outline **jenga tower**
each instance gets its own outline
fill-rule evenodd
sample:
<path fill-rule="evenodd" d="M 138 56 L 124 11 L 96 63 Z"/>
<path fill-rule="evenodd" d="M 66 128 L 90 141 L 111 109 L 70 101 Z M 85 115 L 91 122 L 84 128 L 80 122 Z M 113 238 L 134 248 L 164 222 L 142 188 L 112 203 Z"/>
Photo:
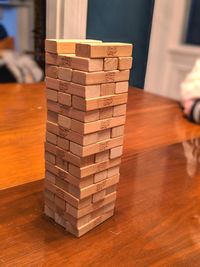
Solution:
<path fill-rule="evenodd" d="M 119 181 L 119 170 L 123 147 L 123 138 L 126 110 L 129 74 L 132 63 L 132 45 L 121 43 L 104 43 L 100 41 L 84 40 L 46 40 L 46 85 L 47 107 L 47 124 L 45 150 L 45 164 L 46 168 L 45 183 L 45 214 L 53 219 L 71 233 L 77 236 L 81 236 L 113 215 L 116 197 L 116 186 Z"/>

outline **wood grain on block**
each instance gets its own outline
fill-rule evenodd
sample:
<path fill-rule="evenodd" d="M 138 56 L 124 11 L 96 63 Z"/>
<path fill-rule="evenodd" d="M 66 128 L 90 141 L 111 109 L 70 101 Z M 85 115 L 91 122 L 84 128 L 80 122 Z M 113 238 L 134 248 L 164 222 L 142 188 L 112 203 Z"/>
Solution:
<path fill-rule="evenodd" d="M 115 92 L 116 94 L 120 93 L 124 93 L 128 92 L 129 85 L 128 81 L 124 81 L 126 82 L 118 82 L 116 83 Z"/>
<path fill-rule="evenodd" d="M 58 116 L 58 122 L 59 126 L 63 127 L 67 129 L 70 129 L 71 127 L 71 119 L 65 116 L 59 115 Z"/>
<path fill-rule="evenodd" d="M 105 107 L 107 108 L 103 108 L 99 110 L 99 119 L 101 120 L 102 119 L 111 118 L 113 115 L 113 107 Z"/>
<path fill-rule="evenodd" d="M 49 131 L 49 132 L 54 134 L 57 135 L 59 134 L 59 128 L 57 124 L 55 123 L 53 123 L 49 121 L 47 121 L 46 126 L 47 131 Z"/>
<path fill-rule="evenodd" d="M 81 209 L 77 209 L 72 206 L 68 203 L 66 203 L 66 212 L 75 218 L 77 218 L 77 219 L 82 217 L 99 209 L 104 206 L 108 205 L 110 203 L 115 202 L 116 198 L 116 192 L 110 194 L 105 196 L 102 200 L 96 203 L 90 203 L 88 206 Z"/>
<path fill-rule="evenodd" d="M 81 134 L 87 134 L 103 130 L 115 127 L 116 126 L 122 125 L 125 124 L 125 116 L 120 116 L 118 117 L 112 117 L 112 118 L 95 121 L 93 122 L 85 123 L 75 120 L 72 119 L 71 122 L 70 126 L 72 130 Z M 61 116 L 60 114 L 59 117 Z"/>
<path fill-rule="evenodd" d="M 64 67 L 71 68 L 76 70 L 80 70 L 89 72 L 96 71 L 102 71 L 103 69 L 103 59 L 91 59 L 80 57 L 78 57 L 74 55 L 70 55 L 60 54 L 59 57 L 58 62 L 59 60 L 59 66 Z"/>
<path fill-rule="evenodd" d="M 115 175 L 119 175 L 120 166 L 119 168 L 119 166 L 115 166 L 109 169 L 108 170 L 108 178 L 111 177 L 113 177 Z"/>
<path fill-rule="evenodd" d="M 97 142 L 110 139 L 111 137 L 111 129 L 107 129 L 102 131 L 97 132 L 98 136 L 97 137 L 96 143 Z"/>
<path fill-rule="evenodd" d="M 122 71 L 116 70 L 104 72 L 105 71 L 97 72 L 86 72 L 75 70 L 73 70 L 72 77 L 72 82 L 84 85 L 98 84 L 105 83 L 110 83 L 114 82 L 125 81 L 129 80 L 129 75 L 130 71 L 128 70 L 124 70 Z"/>
<path fill-rule="evenodd" d="M 65 81 L 71 81 L 72 77 L 72 69 L 60 67 L 58 69 L 58 78 Z"/>
<path fill-rule="evenodd" d="M 69 94 L 64 93 L 60 92 L 58 92 L 58 102 L 63 105 L 70 106 L 71 106 L 71 95 Z"/>
<path fill-rule="evenodd" d="M 53 53 L 50 53 L 46 52 L 45 55 L 45 60 L 46 64 L 55 65 L 57 66 L 58 64 L 58 55 Z"/>
<path fill-rule="evenodd" d="M 100 85 L 91 85 L 85 86 L 78 84 L 72 83 L 70 84 L 70 88 L 69 90 L 71 94 L 85 98 L 92 98 L 99 97 L 100 95 Z"/>
<path fill-rule="evenodd" d="M 104 42 L 102 43 L 96 43 L 90 44 L 84 43 L 86 44 L 80 43 L 79 42 L 76 46 L 76 55 L 81 57 L 96 58 L 115 57 L 126 57 L 124 56 L 130 57 L 132 54 L 132 44 L 122 43 L 108 43 Z"/>
<path fill-rule="evenodd" d="M 53 65 L 46 64 L 45 71 L 45 75 L 52 78 L 57 79 L 58 77 L 58 67 Z"/>
<path fill-rule="evenodd" d="M 88 111 L 102 108 L 114 106 L 126 103 L 127 101 L 128 94 L 126 93 L 122 94 L 121 94 L 109 96 L 104 96 L 97 98 L 89 99 L 85 99 L 77 96 L 73 96 L 72 99 L 72 106 L 76 109 L 78 109 L 84 111 Z"/>
<path fill-rule="evenodd" d="M 46 141 L 55 145 L 57 144 L 57 136 L 55 134 L 49 133 L 51 132 L 46 131 Z"/>
<path fill-rule="evenodd" d="M 45 154 L 45 160 L 51 162 L 49 163 L 55 164 L 55 155 L 52 154 L 46 151 Z"/>
<path fill-rule="evenodd" d="M 121 70 L 131 69 L 132 65 L 132 57 L 119 57 L 118 69 Z"/>
<path fill-rule="evenodd" d="M 87 111 L 87 112 L 72 108 L 66 109 L 66 106 L 59 105 L 59 110 L 58 112 L 63 115 L 79 121 L 86 122 L 90 122 L 95 121 L 99 119 L 99 110 L 97 110 Z M 58 108 L 54 106 L 53 108 Z"/>
<path fill-rule="evenodd" d="M 95 144 L 87 146 L 81 146 L 73 142 L 70 142 L 70 151 L 74 154 L 78 156 L 83 157 L 95 154 L 96 153 L 102 152 L 106 150 L 110 149 L 114 147 L 119 146 L 123 144 L 123 137 L 116 137 L 118 138 L 113 138 L 109 140 L 99 142 Z"/>
<path fill-rule="evenodd" d="M 117 158 L 121 156 L 123 152 L 123 146 L 119 146 L 119 147 L 112 148 L 110 151 L 110 158 L 112 159 Z"/>
<path fill-rule="evenodd" d="M 118 126 L 111 129 L 111 137 L 113 138 L 121 136 L 125 135 L 124 134 L 124 126 Z"/>
<path fill-rule="evenodd" d="M 72 164 L 69 164 L 69 173 L 70 173 L 74 176 L 79 178 L 83 178 L 88 176 L 105 170 L 111 168 L 115 166 L 118 166 L 121 162 L 121 158 L 116 158 L 111 160 L 97 163 L 83 167 L 78 167 Z"/>
<path fill-rule="evenodd" d="M 69 173 L 68 172 L 67 181 L 71 184 L 72 184 L 77 187 L 82 188 L 89 186 L 93 184 L 93 175 L 89 176 L 86 177 L 82 179 L 77 179 L 79 178 L 75 177 Z"/>
<path fill-rule="evenodd" d="M 74 54 L 75 52 L 76 43 L 80 43 L 85 42 L 94 43 L 98 42 L 97 43 L 102 42 L 98 40 L 93 40 L 87 39 L 89 40 L 75 39 L 46 39 L 45 42 L 45 51 L 58 54 Z"/>
<path fill-rule="evenodd" d="M 50 89 L 46 88 L 46 95 L 47 99 L 53 101 L 57 102 L 58 100 L 58 92 L 55 90 Z"/>
<path fill-rule="evenodd" d="M 57 146 L 63 149 L 63 150 L 67 150 L 65 151 L 69 150 L 69 140 L 67 140 L 58 136 L 57 139 Z"/>
<path fill-rule="evenodd" d="M 113 117 L 115 117 L 122 116 L 126 114 L 126 104 L 121 104 L 123 105 L 117 105 L 113 107 Z"/>
<path fill-rule="evenodd" d="M 50 111 L 48 109 L 47 114 L 47 120 L 54 123 L 58 123 L 58 114 L 56 112 Z"/>
<path fill-rule="evenodd" d="M 117 83 L 104 83 L 99 86 L 101 86 L 100 91 L 100 95 L 103 96 L 110 95 L 114 95 L 115 93 L 115 84 Z"/>
<path fill-rule="evenodd" d="M 45 79 L 46 87 L 49 88 L 53 89 L 58 91 L 59 89 L 59 81 L 60 80 L 49 77 L 45 77 Z"/>
<path fill-rule="evenodd" d="M 47 110 L 54 112 L 59 113 L 59 103 L 54 101 L 48 100 L 47 101 Z"/>
<path fill-rule="evenodd" d="M 103 66 L 104 71 L 115 70 L 118 68 L 118 58 L 104 58 L 104 68 Z"/>
<path fill-rule="evenodd" d="M 99 162 L 108 160 L 109 158 L 109 150 L 107 150 L 96 154 L 95 157 L 95 162 Z"/>
<path fill-rule="evenodd" d="M 107 170 L 106 170 L 99 172 L 95 174 L 94 175 L 94 183 L 97 183 L 101 181 L 106 179 L 108 177 Z"/>

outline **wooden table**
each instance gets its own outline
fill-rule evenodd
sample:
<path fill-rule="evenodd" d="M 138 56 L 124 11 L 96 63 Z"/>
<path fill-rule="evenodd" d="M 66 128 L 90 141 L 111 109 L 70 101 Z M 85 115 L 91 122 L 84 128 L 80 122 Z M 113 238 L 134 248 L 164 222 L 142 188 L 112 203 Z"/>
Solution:
<path fill-rule="evenodd" d="M 125 136 L 125 145 L 121 171 L 121 179 L 118 188 L 118 196 L 115 216 L 79 239 L 73 237 L 43 215 L 43 179 L 44 173 L 43 146 L 45 126 L 45 110 L 44 87 L 43 83 L 35 85 L 0 85 L 0 139 L 1 143 L 0 158 L 0 185 L 2 189 L 0 193 L 0 266 L 100 266 L 132 266 L 200 266 L 200 175 L 199 166 L 200 144 L 198 137 L 200 136 L 200 127 L 189 123 L 184 119 L 177 103 L 130 88 Z"/>

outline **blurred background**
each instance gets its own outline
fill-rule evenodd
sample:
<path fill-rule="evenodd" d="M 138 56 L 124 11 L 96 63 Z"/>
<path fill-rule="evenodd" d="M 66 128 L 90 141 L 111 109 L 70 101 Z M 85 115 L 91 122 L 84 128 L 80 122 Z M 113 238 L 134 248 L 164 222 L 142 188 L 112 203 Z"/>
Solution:
<path fill-rule="evenodd" d="M 44 38 L 81 38 L 99 39 L 106 41 L 112 41 L 129 42 L 134 44 L 133 59 L 133 69 L 131 73 L 130 85 L 134 86 L 156 94 L 179 100 L 180 98 L 180 84 L 185 77 L 191 70 L 197 58 L 200 57 L 200 0 L 165 0 L 0 0 L 0 82 L 24 82 L 29 83 L 43 80 L 44 66 Z"/>

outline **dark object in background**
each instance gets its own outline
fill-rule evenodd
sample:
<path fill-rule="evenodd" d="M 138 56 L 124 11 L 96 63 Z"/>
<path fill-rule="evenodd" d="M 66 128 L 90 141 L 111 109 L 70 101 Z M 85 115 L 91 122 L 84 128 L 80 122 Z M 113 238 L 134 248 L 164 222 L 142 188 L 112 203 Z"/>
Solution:
<path fill-rule="evenodd" d="M 2 40 L 7 37 L 8 37 L 8 36 L 7 32 L 5 28 L 1 23 L 0 26 L 0 40 Z"/>
<path fill-rule="evenodd" d="M 11 72 L 7 67 L 6 65 L 2 65 L 4 66 L 0 66 L 0 83 L 16 83 L 16 80 L 14 76 Z"/>
<path fill-rule="evenodd" d="M 35 13 L 34 20 L 34 28 L 33 33 L 34 31 L 34 36 L 35 60 L 38 64 L 44 71 L 45 67 L 45 56 L 44 45 L 44 41 L 46 37 L 46 0 L 35 0 L 34 3 L 34 15 Z"/>

